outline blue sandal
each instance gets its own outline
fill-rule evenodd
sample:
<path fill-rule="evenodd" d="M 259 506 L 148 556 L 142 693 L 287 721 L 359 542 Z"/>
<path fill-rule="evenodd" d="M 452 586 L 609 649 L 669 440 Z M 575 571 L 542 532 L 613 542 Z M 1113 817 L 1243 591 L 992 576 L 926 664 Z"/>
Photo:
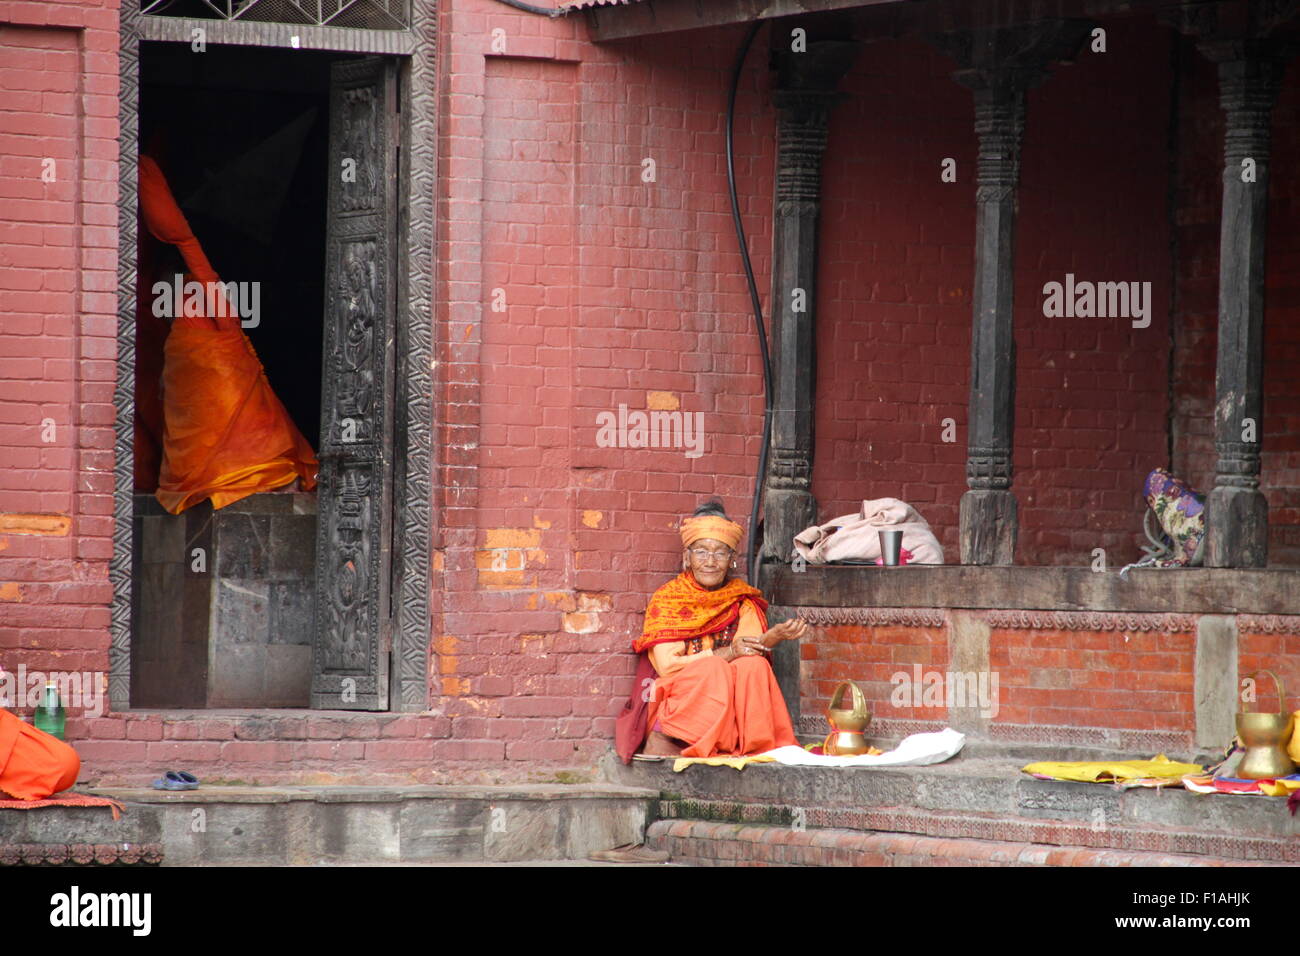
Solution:
<path fill-rule="evenodd" d="M 198 789 L 199 783 L 195 776 L 185 771 L 169 771 L 165 772 L 163 778 L 154 781 L 152 785 L 153 789 L 171 791 L 185 791 Z"/>

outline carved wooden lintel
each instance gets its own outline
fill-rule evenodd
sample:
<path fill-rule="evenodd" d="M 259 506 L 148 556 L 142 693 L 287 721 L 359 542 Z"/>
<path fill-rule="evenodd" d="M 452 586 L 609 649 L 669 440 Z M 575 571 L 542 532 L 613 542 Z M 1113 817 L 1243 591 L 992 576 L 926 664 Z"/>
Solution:
<path fill-rule="evenodd" d="M 1157 10 L 1158 18 L 1182 33 L 1210 43 L 1263 39 L 1274 33 L 1277 29 L 1300 15 L 1300 0 L 1177 0 Z"/>
<path fill-rule="evenodd" d="M 1047 65 L 1053 62 L 1072 60 L 1093 24 L 1090 20 L 1053 18 L 1023 23 L 980 27 L 929 35 L 929 40 L 958 62 L 961 68 L 955 75 L 957 81 L 972 88 L 1000 88 L 1005 92 L 1024 91 L 1043 81 Z"/>

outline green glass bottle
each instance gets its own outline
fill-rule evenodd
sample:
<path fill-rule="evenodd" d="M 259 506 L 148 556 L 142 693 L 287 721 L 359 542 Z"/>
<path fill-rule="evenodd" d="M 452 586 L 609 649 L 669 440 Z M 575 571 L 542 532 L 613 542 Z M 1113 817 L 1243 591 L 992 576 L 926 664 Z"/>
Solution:
<path fill-rule="evenodd" d="M 64 708 L 60 700 L 56 682 L 47 680 L 42 701 L 35 711 L 33 723 L 36 728 L 52 735 L 61 740 L 64 739 L 66 718 Z"/>

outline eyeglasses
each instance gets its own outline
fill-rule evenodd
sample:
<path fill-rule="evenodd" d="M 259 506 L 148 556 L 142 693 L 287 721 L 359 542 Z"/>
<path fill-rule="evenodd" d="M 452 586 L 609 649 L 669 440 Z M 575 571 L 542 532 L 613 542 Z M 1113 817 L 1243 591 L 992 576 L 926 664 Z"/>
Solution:
<path fill-rule="evenodd" d="M 697 561 L 704 563 L 713 560 L 718 560 L 725 562 L 733 556 L 734 552 L 730 549 L 714 551 L 701 548 L 699 549 L 692 549 L 690 553 Z"/>

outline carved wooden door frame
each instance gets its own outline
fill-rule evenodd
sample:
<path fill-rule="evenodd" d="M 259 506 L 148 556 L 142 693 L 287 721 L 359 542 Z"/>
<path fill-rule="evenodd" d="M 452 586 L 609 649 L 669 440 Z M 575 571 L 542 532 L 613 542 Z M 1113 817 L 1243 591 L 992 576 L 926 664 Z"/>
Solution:
<path fill-rule="evenodd" d="M 395 64 L 383 56 L 331 63 L 324 320 L 316 564 L 311 699 L 313 709 L 388 710 L 393 608 L 391 592 L 398 563 L 393 552 L 393 418 L 395 394 L 394 351 L 397 186 L 400 122 Z"/>
<path fill-rule="evenodd" d="M 112 711 L 130 710 L 131 628 L 131 579 L 133 536 L 133 458 L 139 90 L 139 44 L 142 40 L 189 41 L 191 28 L 204 27 L 208 42 L 398 56 L 399 62 L 398 92 L 402 113 L 395 255 L 407 268 L 396 270 L 394 323 L 396 395 L 392 473 L 394 496 L 392 540 L 394 564 L 402 570 L 393 580 L 394 613 L 388 710 L 418 713 L 429 708 L 428 663 L 430 632 L 429 589 L 433 523 L 431 485 L 433 467 L 432 299 L 436 162 L 436 0 L 412 0 L 412 28 L 408 32 L 295 27 L 283 24 L 225 23 L 142 16 L 137 0 L 124 0 L 120 15 L 120 95 L 118 322 L 115 434 L 113 555 L 109 567 L 111 593 L 109 698 Z"/>

